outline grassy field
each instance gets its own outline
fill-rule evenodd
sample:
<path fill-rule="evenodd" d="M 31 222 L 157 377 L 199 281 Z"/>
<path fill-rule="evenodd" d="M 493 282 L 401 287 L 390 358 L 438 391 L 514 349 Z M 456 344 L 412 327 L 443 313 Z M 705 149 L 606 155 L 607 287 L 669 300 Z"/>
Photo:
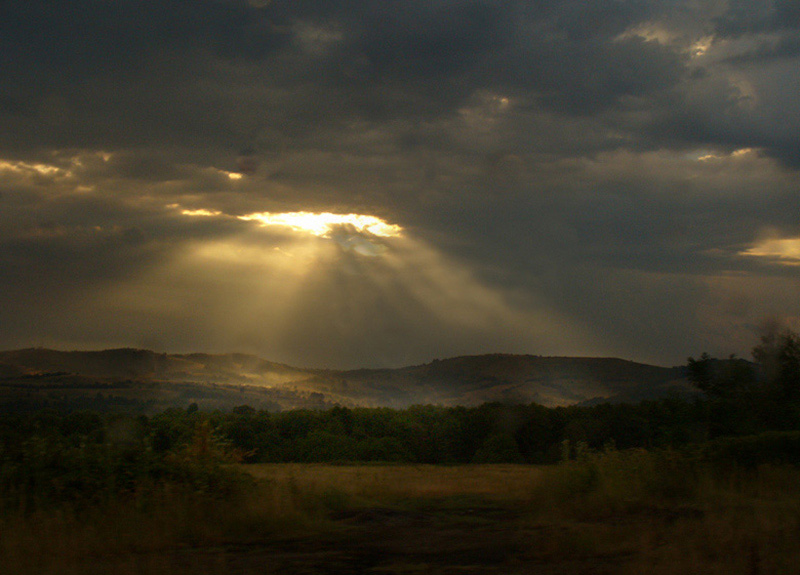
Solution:
<path fill-rule="evenodd" d="M 274 464 L 238 467 L 254 481 L 241 481 L 241 491 L 220 500 L 212 495 L 165 489 L 86 508 L 64 506 L 34 513 L 8 513 L 0 522 L 0 560 L 3 574 L 154 574 L 359 573 L 392 574 L 422 573 L 525 574 L 706 574 L 761 575 L 796 574 L 800 553 L 800 470 L 790 466 L 761 466 L 750 469 L 720 468 L 673 452 L 612 451 L 553 466 L 386 466 Z"/>

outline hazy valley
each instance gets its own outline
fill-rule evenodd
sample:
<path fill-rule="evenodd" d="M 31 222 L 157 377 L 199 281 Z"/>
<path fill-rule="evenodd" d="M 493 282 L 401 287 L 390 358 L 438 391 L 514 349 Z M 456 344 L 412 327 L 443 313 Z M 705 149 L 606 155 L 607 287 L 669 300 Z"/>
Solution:
<path fill-rule="evenodd" d="M 204 409 L 226 409 L 243 404 L 274 411 L 295 408 L 323 408 L 335 405 L 402 408 L 417 404 L 476 406 L 486 402 L 535 403 L 550 407 L 603 402 L 637 401 L 689 390 L 684 368 L 665 368 L 612 358 L 580 358 L 501 354 L 455 357 L 415 366 L 392 369 L 329 370 L 293 367 L 245 354 L 168 354 L 136 349 L 116 349 L 100 351 L 63 351 L 35 348 L 0 352 L 0 407 L 35 407 L 44 405 L 95 409 L 116 408 L 137 411 L 155 411 L 170 407 L 185 407 L 193 403 Z"/>

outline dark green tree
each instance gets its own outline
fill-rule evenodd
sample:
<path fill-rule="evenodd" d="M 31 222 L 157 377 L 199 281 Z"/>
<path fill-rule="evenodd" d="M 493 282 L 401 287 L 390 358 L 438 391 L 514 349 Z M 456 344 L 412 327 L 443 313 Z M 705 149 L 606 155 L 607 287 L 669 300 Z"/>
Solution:
<path fill-rule="evenodd" d="M 761 378 L 767 392 L 775 395 L 776 399 L 784 401 L 797 402 L 800 398 L 800 335 L 790 330 L 779 332 L 773 329 L 761 337 L 761 343 L 752 350 L 753 357 L 759 366 Z"/>
<path fill-rule="evenodd" d="M 693 385 L 711 399 L 733 399 L 752 390 L 756 380 L 756 375 L 751 363 L 743 359 L 731 355 L 728 359 L 722 360 L 715 358 L 704 352 L 697 361 L 692 357 L 688 357 L 688 378 Z"/>
<path fill-rule="evenodd" d="M 479 448 L 476 452 L 473 459 L 473 463 L 523 463 L 524 459 L 514 438 L 510 433 L 496 433 L 489 436 Z"/>

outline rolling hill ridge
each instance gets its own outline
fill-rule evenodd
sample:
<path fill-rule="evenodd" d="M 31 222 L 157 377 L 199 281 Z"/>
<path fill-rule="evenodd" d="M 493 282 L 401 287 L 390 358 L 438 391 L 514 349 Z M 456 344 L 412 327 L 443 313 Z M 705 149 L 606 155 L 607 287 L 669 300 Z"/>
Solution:
<path fill-rule="evenodd" d="M 657 397 L 689 389 L 682 368 L 665 368 L 614 358 L 548 357 L 529 355 L 493 354 L 447 358 L 416 366 L 387 369 L 328 370 L 293 367 L 246 354 L 169 354 L 129 348 L 94 351 L 63 351 L 33 348 L 0 352 L 0 405 L 23 401 L 91 403 L 90 398 L 133 405 L 146 410 L 197 403 L 201 407 L 212 409 L 248 404 L 262 409 L 318 408 L 332 405 L 405 407 L 423 403 L 470 406 L 493 401 L 530 403 L 535 402 L 549 407 L 606 401 L 636 401 Z"/>

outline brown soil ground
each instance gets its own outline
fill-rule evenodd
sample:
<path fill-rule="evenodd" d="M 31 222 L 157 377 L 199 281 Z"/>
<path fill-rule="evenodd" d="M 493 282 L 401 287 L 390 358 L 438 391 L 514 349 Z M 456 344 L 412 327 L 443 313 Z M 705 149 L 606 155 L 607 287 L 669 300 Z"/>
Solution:
<path fill-rule="evenodd" d="M 618 573 L 628 554 L 624 552 L 609 554 L 586 553 L 580 547 L 571 528 L 554 524 L 531 525 L 515 511 L 498 507 L 484 506 L 414 511 L 375 508 L 343 513 L 334 517 L 334 528 L 316 536 L 258 541 L 243 545 L 183 549 L 159 558 L 162 565 L 166 561 L 174 571 L 183 572 L 190 569 L 199 573 L 238 575 L 274 574 L 289 575 L 381 574 L 490 575 L 530 574 L 553 575 L 601 575 Z"/>

